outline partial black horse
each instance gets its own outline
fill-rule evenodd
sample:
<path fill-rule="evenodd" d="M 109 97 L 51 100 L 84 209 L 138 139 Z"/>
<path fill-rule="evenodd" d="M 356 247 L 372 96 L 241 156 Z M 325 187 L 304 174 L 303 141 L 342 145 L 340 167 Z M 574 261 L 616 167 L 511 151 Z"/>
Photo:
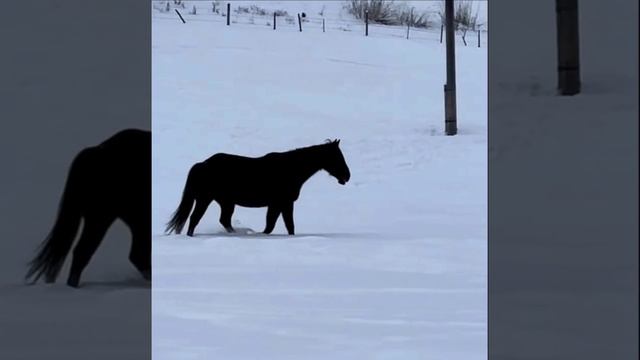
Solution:
<path fill-rule="evenodd" d="M 150 189 L 151 179 L 151 132 L 142 130 L 128 129 L 119 132 L 97 146 L 85 148 L 76 156 L 71 165 L 59 208 L 57 219 L 47 238 L 43 242 L 36 257 L 32 260 L 26 278 L 33 278 L 33 284 L 43 275 L 47 284 L 55 281 L 73 244 L 82 219 L 83 221 L 82 232 L 79 240 L 73 251 L 73 258 L 67 284 L 73 287 L 78 287 L 81 275 L 109 228 L 116 219 L 120 219 L 131 229 L 132 237 L 129 259 L 146 280 L 151 280 L 151 213 L 150 209 L 151 195 Z"/>
<path fill-rule="evenodd" d="M 339 146 L 340 140 L 334 140 L 326 143 L 279 153 L 271 153 L 255 158 L 219 153 L 202 162 L 197 163 L 190 169 L 180 204 L 167 225 L 166 232 L 176 231 L 179 235 L 191 213 L 187 234 L 192 237 L 195 229 L 211 202 L 215 200 L 221 208 L 220 222 L 228 232 L 235 232 L 230 222 L 236 205 L 255 208 L 260 207 L 268 207 L 264 234 L 270 234 L 273 230 L 278 217 L 282 214 L 287 231 L 290 235 L 294 235 L 294 202 L 298 199 L 302 185 L 318 171 L 325 170 L 343 185 L 350 180 L 350 172 Z M 196 207 L 191 214 L 194 201 Z"/>

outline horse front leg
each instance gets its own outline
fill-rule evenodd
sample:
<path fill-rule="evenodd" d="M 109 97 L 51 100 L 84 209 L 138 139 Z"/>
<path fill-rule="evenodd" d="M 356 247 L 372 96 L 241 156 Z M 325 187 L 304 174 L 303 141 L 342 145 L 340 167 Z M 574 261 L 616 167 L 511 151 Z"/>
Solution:
<path fill-rule="evenodd" d="M 282 212 L 284 223 L 289 235 L 294 235 L 295 233 L 294 221 L 293 218 L 294 202 L 292 202 L 285 204 L 282 208 Z"/>
<path fill-rule="evenodd" d="M 266 225 L 264 230 L 263 233 L 268 234 L 269 234 L 274 230 L 276 222 L 281 212 L 281 210 L 278 206 L 272 205 L 271 204 L 268 208 L 266 219 Z"/>

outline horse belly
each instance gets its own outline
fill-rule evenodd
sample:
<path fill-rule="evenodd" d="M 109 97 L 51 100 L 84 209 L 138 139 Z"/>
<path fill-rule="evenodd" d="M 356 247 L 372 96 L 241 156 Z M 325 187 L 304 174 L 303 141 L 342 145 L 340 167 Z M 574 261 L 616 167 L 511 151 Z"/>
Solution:
<path fill-rule="evenodd" d="M 255 184 L 246 181 L 246 179 L 242 179 L 234 176 L 228 176 L 223 179 L 219 178 L 208 185 L 209 189 L 208 190 L 214 199 L 220 202 L 234 203 L 240 205 L 249 202 L 249 203 L 259 201 L 261 197 L 261 191 L 255 188 Z"/>
<path fill-rule="evenodd" d="M 262 161 L 249 158 L 239 158 L 234 157 L 219 162 L 215 165 L 216 170 L 213 174 L 211 181 L 212 190 L 216 199 L 222 202 L 228 202 L 245 207 L 265 207 L 274 202 L 274 199 L 278 199 L 281 191 L 277 190 L 282 187 L 282 182 L 278 176 L 274 176 L 277 170 L 266 166 Z"/>
<path fill-rule="evenodd" d="M 240 199 L 234 204 L 236 205 L 249 208 L 260 208 L 269 206 L 267 201 L 261 201 L 254 199 L 248 200 L 244 199 Z"/>
<path fill-rule="evenodd" d="M 269 190 L 248 187 L 243 189 L 237 189 L 233 194 L 232 202 L 240 206 L 247 207 L 264 207 L 269 205 L 271 197 L 271 192 L 267 191 Z"/>

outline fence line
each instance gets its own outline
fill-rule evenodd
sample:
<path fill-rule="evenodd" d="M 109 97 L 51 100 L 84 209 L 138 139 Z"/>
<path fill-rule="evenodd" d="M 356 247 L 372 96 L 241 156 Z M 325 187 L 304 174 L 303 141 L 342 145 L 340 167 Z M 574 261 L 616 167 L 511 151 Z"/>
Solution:
<path fill-rule="evenodd" d="M 311 23 L 316 22 L 320 25 L 323 20 L 336 24 L 352 25 L 357 26 L 364 26 L 366 22 L 358 20 L 352 20 L 327 17 L 311 17 L 307 16 L 302 19 L 303 23 Z M 257 14 L 235 13 L 232 10 L 231 19 L 245 18 L 250 19 L 262 19 L 268 21 L 273 18 L 273 13 L 263 15 Z M 207 12 L 205 16 L 212 18 L 218 17 L 222 18 L 226 18 L 226 12 L 215 13 Z M 277 15 L 278 18 L 283 18 L 297 25 L 296 14 L 287 16 Z M 397 25 L 387 25 L 370 21 L 368 25 L 373 26 L 391 27 L 398 26 L 404 27 L 407 24 Z M 435 24 L 433 28 L 424 28 L 411 26 L 412 29 L 423 31 L 429 31 L 436 28 Z M 160 11 L 161 14 L 167 14 L 169 13 L 161 9 L 155 9 Z M 195 14 L 188 13 L 186 15 L 192 16 Z M 196 16 L 204 14 L 199 12 L 198 12 Z M 485 30 L 481 30 L 482 32 L 486 32 Z"/>
<path fill-rule="evenodd" d="M 309 31 L 324 32 L 333 30 L 356 34 L 361 32 L 365 37 L 366 26 L 363 21 L 342 19 L 326 17 L 314 17 L 304 16 L 299 24 L 297 17 L 300 14 L 276 16 L 274 11 L 264 15 L 239 12 L 232 10 L 230 14 L 230 25 L 250 25 L 258 27 L 269 27 L 277 30 L 296 31 Z M 419 28 L 408 25 L 385 25 L 369 22 L 369 37 L 379 37 L 383 36 L 408 38 L 414 40 L 428 40 L 441 41 L 441 28 Z M 183 9 L 182 17 L 187 21 L 205 22 L 226 24 L 227 20 L 226 7 L 222 2 L 217 12 L 213 12 L 210 6 L 195 6 L 195 15 L 192 10 L 188 11 L 189 7 Z M 463 33 L 459 31 L 460 41 L 463 41 L 465 46 L 472 46 L 476 45 L 473 38 L 477 35 L 477 47 L 481 46 L 481 33 L 487 33 L 487 30 L 480 30 L 476 31 L 468 30 L 466 34 L 469 45 L 462 37 Z M 157 19 L 174 21 L 179 20 L 175 14 L 171 15 L 164 7 L 159 7 L 154 4 L 152 18 Z M 273 22 L 277 17 L 276 24 Z"/>

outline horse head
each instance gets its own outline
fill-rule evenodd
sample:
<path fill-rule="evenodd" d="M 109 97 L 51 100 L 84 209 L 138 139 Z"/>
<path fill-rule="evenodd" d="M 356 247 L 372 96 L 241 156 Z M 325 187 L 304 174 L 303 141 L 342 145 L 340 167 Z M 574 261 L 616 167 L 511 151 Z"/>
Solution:
<path fill-rule="evenodd" d="M 339 184 L 344 185 L 349 181 L 350 177 L 350 172 L 349 168 L 346 163 L 345 159 L 339 147 L 340 142 L 339 138 L 335 140 L 327 142 L 326 147 L 327 151 L 323 169 L 327 171 L 330 175 L 334 177 L 338 180 Z"/>

